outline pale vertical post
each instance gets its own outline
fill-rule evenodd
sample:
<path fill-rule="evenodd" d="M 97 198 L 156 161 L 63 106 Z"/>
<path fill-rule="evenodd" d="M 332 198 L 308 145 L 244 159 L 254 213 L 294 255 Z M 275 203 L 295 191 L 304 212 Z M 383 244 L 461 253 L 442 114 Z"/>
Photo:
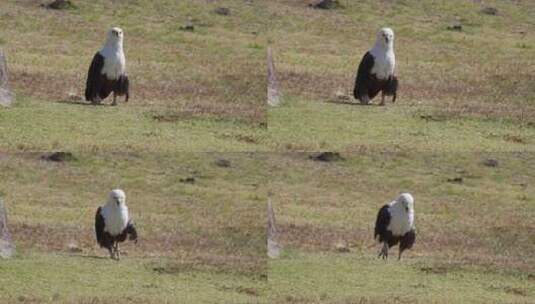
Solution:
<path fill-rule="evenodd" d="M 274 212 L 272 206 L 271 197 L 268 197 L 267 212 L 268 217 L 267 234 L 267 251 L 268 257 L 273 258 L 279 258 L 281 246 L 277 243 L 275 239 L 277 234 Z"/>
<path fill-rule="evenodd" d="M 2 106 L 7 107 L 11 105 L 13 97 L 13 95 L 9 89 L 8 82 L 7 63 L 6 58 L 2 49 L 0 49 L 0 106 Z"/>
<path fill-rule="evenodd" d="M 8 229 L 7 222 L 7 212 L 2 198 L 0 198 L 0 258 L 8 258 L 12 257 L 15 253 L 15 246 L 12 242 L 10 233 Z"/>
<path fill-rule="evenodd" d="M 273 61 L 272 51 L 271 47 L 268 47 L 267 52 L 268 77 L 267 94 L 267 101 L 270 106 L 279 106 L 281 99 L 281 94 L 278 81 L 277 81 L 274 62 Z"/>

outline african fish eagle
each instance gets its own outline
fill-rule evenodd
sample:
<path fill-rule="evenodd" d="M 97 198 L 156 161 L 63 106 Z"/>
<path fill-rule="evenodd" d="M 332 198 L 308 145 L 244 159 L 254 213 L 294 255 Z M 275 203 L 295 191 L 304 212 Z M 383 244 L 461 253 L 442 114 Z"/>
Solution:
<path fill-rule="evenodd" d="M 379 242 L 383 243 L 383 247 L 379 254 L 379 257 L 388 258 L 388 252 L 389 248 L 398 244 L 399 242 L 399 254 L 398 259 L 401 259 L 401 255 L 404 250 L 412 248 L 416 237 L 414 223 L 414 199 L 410 193 L 403 193 L 393 201 L 383 206 L 379 211 L 377 217 L 374 236 Z"/>
<path fill-rule="evenodd" d="M 394 74 L 395 66 L 394 41 L 394 33 L 392 29 L 388 28 L 382 28 L 378 33 L 374 47 L 365 54 L 360 63 L 356 77 L 354 91 L 354 97 L 360 101 L 360 103 L 366 105 L 380 92 L 382 93 L 382 99 L 380 105 L 385 105 L 385 96 L 393 96 L 392 102 L 395 102 L 397 96 L 398 80 Z"/>
<path fill-rule="evenodd" d="M 116 105 L 116 96 L 120 96 L 125 95 L 125 103 L 129 98 L 129 80 L 126 71 L 126 62 L 123 50 L 123 31 L 117 27 L 113 27 L 108 33 L 106 41 L 102 49 L 95 54 L 91 63 L 89 70 L 86 84 L 85 97 L 87 101 L 91 101 L 94 104 L 98 104 L 113 91 L 113 101 L 112 105 Z"/>
<path fill-rule="evenodd" d="M 98 208 L 95 217 L 95 228 L 97 241 L 100 246 L 109 250 L 110 256 L 113 259 L 120 260 L 119 242 L 125 241 L 127 237 L 137 243 L 137 232 L 133 222 L 129 217 L 128 209 L 126 205 L 126 197 L 124 191 L 119 189 L 115 189 L 110 192 L 108 199 L 105 205 Z"/>

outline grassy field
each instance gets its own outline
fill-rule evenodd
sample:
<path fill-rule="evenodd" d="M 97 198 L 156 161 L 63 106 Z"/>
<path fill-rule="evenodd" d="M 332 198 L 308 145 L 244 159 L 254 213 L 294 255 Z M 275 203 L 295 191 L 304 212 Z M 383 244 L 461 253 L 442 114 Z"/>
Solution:
<path fill-rule="evenodd" d="M 40 154 L 0 155 L 0 193 L 4 194 L 9 212 L 10 229 L 18 251 L 14 259 L 0 261 L 0 302 L 29 303 L 167 303 L 185 302 L 206 303 L 260 303 L 264 294 L 267 271 L 265 252 L 265 229 L 263 220 L 265 196 L 265 178 L 257 172 L 264 172 L 262 156 L 249 154 L 212 154 L 192 153 L 147 155 L 148 154 L 75 154 L 77 160 L 59 163 L 42 160 Z M 104 203 L 108 193 L 115 186 L 125 190 L 130 211 L 138 227 L 140 239 L 137 245 L 130 243 L 123 245 L 126 255 L 119 263 L 110 260 L 107 252 L 96 244 L 94 233 L 94 215 L 97 207 Z"/>
<path fill-rule="evenodd" d="M 62 147 L 84 151 L 92 145 L 109 150 L 121 150 L 152 151 L 150 147 L 160 142 L 166 151 L 246 151 L 259 150 L 267 121 L 265 105 L 265 72 L 264 66 L 266 20 L 257 16 L 262 13 L 262 5 L 248 5 L 238 0 L 210 3 L 202 1 L 73 1 L 78 8 L 58 11 L 40 7 L 41 1 L 25 0 L 21 1 L 3 1 L 0 5 L 0 45 L 6 53 L 10 75 L 10 84 L 17 97 L 14 107 L 0 112 L 0 139 L 2 149 L 12 151 L 40 151 Z M 82 100 L 87 70 L 94 54 L 102 47 L 108 30 L 112 26 L 121 26 L 125 33 L 125 50 L 128 72 L 131 79 L 131 101 L 114 108 L 89 106 Z M 225 16 L 213 12 L 218 7 L 230 8 L 230 15 Z M 194 25 L 194 31 L 179 30 L 189 22 Z"/>
<path fill-rule="evenodd" d="M 430 151 L 506 151 L 533 150 L 535 131 L 534 67 L 535 57 L 533 50 L 535 24 L 532 17 L 535 10 L 535 5 L 528 1 L 425 1 L 359 1 L 339 0 L 346 8 L 331 10 L 315 10 L 306 7 L 307 1 L 269 0 L 268 9 L 273 16 L 268 38 L 273 44 L 276 67 L 285 101 L 280 108 L 269 109 L 268 117 L 270 133 L 278 150 L 288 151 L 333 150 L 403 150 L 416 149 Z M 357 67 L 363 55 L 374 43 L 377 30 L 384 26 L 391 26 L 396 34 L 395 46 L 397 63 L 396 72 L 400 79 L 400 88 L 398 101 L 383 108 L 375 106 L 365 107 L 355 105 L 351 101 L 340 103 L 335 97 L 337 92 L 351 95 Z M 486 6 L 496 7 L 499 13 L 495 16 L 484 14 L 480 10 Z M 452 24 L 462 24 L 462 31 L 447 30 Z"/>
<path fill-rule="evenodd" d="M 531 303 L 535 300 L 535 240 L 534 235 L 535 193 L 531 186 L 535 180 L 535 156 L 529 153 L 501 153 L 489 154 L 457 153 L 449 154 L 401 153 L 395 154 L 341 153 L 343 160 L 335 162 L 319 162 L 310 159 L 307 153 L 284 155 L 272 155 L 269 160 L 274 174 L 270 184 L 279 232 L 278 240 L 285 248 L 281 259 L 269 261 L 268 273 L 271 302 L 282 303 Z M 397 248 L 393 258 L 385 262 L 376 258 L 380 246 L 373 241 L 373 229 L 378 209 L 404 191 L 410 191 L 415 198 L 417 239 L 415 247 L 406 253 L 401 261 L 397 261 Z M 488 159 L 497 159 L 498 165 L 494 168 L 483 164 Z"/>
<path fill-rule="evenodd" d="M 535 189 L 535 95 L 534 78 L 535 4 L 528 1 L 341 1 L 344 9 L 316 10 L 307 7 L 307 0 L 74 1 L 77 8 L 59 11 L 44 9 L 37 0 L 7 0 L 0 3 L 0 46 L 7 54 L 11 86 L 17 96 L 12 108 L 0 108 L 0 193 L 8 205 L 10 228 L 18 250 L 14 259 L 0 261 L 0 303 L 494 303 L 535 303 Z M 377 29 L 390 25 L 396 33 L 397 74 L 401 83 L 398 102 L 383 107 L 358 105 L 335 97 L 351 92 L 358 62 L 374 42 Z M 88 65 L 112 25 L 125 30 L 125 49 L 133 96 L 129 104 L 89 106 L 81 99 Z M 379 261 L 372 234 L 376 211 L 403 191 L 410 191 L 416 199 L 417 244 L 400 260 Z M 123 245 L 126 255 L 120 263 L 111 261 L 93 239 L 94 212 L 114 187 L 125 189 L 130 210 L 140 232 L 140 243 Z M 279 259 L 266 261 L 265 204 L 268 190 L 272 192 L 281 243 L 285 247 Z M 266 46 L 272 46 L 284 100 L 280 107 L 266 109 Z M 341 151 L 342 160 L 322 163 L 309 158 L 311 151 Z M 77 159 L 58 163 L 40 159 L 48 151 L 70 151 Z M 481 13 L 484 6 L 497 7 L 497 16 Z M 217 7 L 230 8 L 230 16 L 214 13 Z M 190 21 L 196 27 L 192 32 L 179 29 Z M 499 161 L 495 168 L 483 164 L 489 158 Z M 447 30 L 453 24 L 462 24 L 462 31 Z"/>

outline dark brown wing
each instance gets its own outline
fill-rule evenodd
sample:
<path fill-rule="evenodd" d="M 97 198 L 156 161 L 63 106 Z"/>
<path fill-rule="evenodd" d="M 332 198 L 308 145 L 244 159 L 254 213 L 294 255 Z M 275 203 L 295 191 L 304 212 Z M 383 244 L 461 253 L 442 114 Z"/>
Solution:
<path fill-rule="evenodd" d="M 362 101 L 362 97 L 368 95 L 368 88 L 371 75 L 371 71 L 374 65 L 374 58 L 369 51 L 363 57 L 359 65 L 356 77 L 354 90 L 353 93 L 355 98 Z"/>
<path fill-rule="evenodd" d="M 100 206 L 97 210 L 95 217 L 95 228 L 96 236 L 98 244 L 102 247 L 109 248 L 111 247 L 111 241 L 108 236 L 108 234 L 104 231 L 105 227 L 105 221 L 101 213 L 101 208 Z"/>
<path fill-rule="evenodd" d="M 375 228 L 374 238 L 377 239 L 378 236 L 379 238 L 379 242 L 383 241 L 387 238 L 388 234 L 387 228 L 390 223 L 391 217 L 389 210 L 388 212 L 389 205 L 385 205 L 379 210 L 376 221 Z"/>
<path fill-rule="evenodd" d="M 137 243 L 138 235 L 136 228 L 133 221 L 131 220 L 130 220 L 127 225 L 126 230 L 125 228 L 126 233 L 129 235 L 129 240 L 131 240 Z"/>
<path fill-rule="evenodd" d="M 103 85 L 103 79 L 101 71 L 104 65 L 104 58 L 98 51 L 93 58 L 89 69 L 86 84 L 85 95 L 86 101 L 94 101 L 98 99 L 99 93 Z"/>
<path fill-rule="evenodd" d="M 128 101 L 129 97 L 129 86 L 130 88 L 129 80 L 128 76 L 126 74 L 120 76 L 116 83 L 116 89 L 115 91 L 118 96 L 126 95 L 125 101 Z"/>

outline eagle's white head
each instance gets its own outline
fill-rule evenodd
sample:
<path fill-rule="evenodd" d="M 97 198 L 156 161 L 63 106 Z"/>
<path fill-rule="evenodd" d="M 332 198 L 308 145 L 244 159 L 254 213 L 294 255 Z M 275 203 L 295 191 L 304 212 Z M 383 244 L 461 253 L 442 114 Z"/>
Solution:
<path fill-rule="evenodd" d="M 393 48 L 394 38 L 394 33 L 392 29 L 387 27 L 383 27 L 385 28 L 381 28 L 377 34 L 376 45 L 380 45 L 383 49 L 389 49 Z"/>
<path fill-rule="evenodd" d="M 109 193 L 107 204 L 111 206 L 118 207 L 122 207 L 126 206 L 126 197 L 124 191 L 120 189 L 114 189 Z"/>
<path fill-rule="evenodd" d="M 113 27 L 108 31 L 106 40 L 104 48 L 105 47 L 115 49 L 119 48 L 122 49 L 123 42 L 123 38 L 124 34 L 122 29 L 118 27 Z"/>
<path fill-rule="evenodd" d="M 414 211 L 414 200 L 413 196 L 409 193 L 403 193 L 396 199 L 396 203 L 401 205 L 406 213 L 410 213 Z"/>

